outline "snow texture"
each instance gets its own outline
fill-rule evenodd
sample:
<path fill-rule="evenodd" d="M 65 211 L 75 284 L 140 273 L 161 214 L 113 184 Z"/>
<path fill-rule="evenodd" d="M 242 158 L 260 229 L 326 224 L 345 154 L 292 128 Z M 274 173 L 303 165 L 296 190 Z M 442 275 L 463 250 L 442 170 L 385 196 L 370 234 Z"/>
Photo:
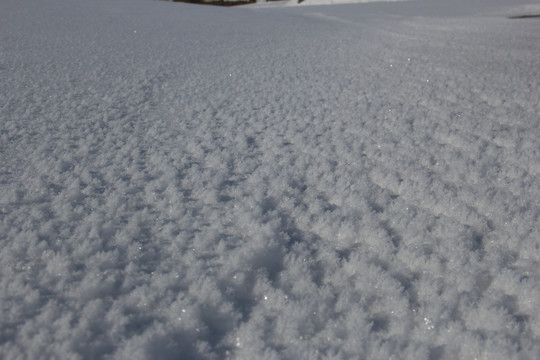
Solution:
<path fill-rule="evenodd" d="M 0 359 L 536 359 L 540 358 L 540 19 L 509 19 L 518 14 L 540 14 L 540 3 L 526 0 L 420 1 L 324 6 L 222 8 L 145 0 L 2 0 L 0 12 Z"/>

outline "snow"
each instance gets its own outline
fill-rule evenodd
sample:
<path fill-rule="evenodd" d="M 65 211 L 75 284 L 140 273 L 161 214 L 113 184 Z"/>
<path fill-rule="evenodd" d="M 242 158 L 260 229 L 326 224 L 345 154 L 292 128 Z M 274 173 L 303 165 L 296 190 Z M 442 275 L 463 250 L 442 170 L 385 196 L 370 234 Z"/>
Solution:
<path fill-rule="evenodd" d="M 457 1 L 428 0 L 325 6 L 254 6 L 223 8 L 144 0 L 3 0 L 0 7 L 0 357 L 7 359 L 532 359 L 540 359 L 540 112 L 539 19 L 508 19 L 519 14 L 540 14 L 540 3 L 531 0 Z"/>
<path fill-rule="evenodd" d="M 299 4 L 298 0 L 290 0 L 286 2 L 288 6 L 300 5 L 303 6 L 323 5 L 344 4 L 356 4 L 360 3 L 383 2 L 405 1 L 407 0 L 302 0 Z M 263 2 L 262 4 L 268 5 Z M 270 4 L 271 6 L 276 4 Z M 280 5 L 282 4 L 277 4 Z"/>

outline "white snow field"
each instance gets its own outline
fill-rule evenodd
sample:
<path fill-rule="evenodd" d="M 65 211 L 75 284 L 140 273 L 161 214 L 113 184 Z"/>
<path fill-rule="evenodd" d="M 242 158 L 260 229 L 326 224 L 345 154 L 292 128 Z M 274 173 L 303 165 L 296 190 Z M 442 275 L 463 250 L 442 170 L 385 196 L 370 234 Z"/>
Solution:
<path fill-rule="evenodd" d="M 540 14 L 540 3 L 526 0 L 432 0 L 323 6 L 288 6 L 223 8 L 146 0 L 1 0 L 0 11 L 0 359 L 480 359 L 540 359 L 540 18 L 512 19 L 508 16 Z"/>

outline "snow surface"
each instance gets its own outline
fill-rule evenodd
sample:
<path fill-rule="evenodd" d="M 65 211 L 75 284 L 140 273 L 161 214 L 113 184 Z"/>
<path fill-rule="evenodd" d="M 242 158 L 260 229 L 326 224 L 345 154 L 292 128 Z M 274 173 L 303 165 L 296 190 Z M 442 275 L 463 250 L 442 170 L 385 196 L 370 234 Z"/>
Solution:
<path fill-rule="evenodd" d="M 321 5 L 344 4 L 366 3 L 375 2 L 387 2 L 402 1 L 406 0 L 301 0 L 299 3 L 299 0 L 287 0 L 287 5 L 290 6 L 298 5 L 305 6 Z M 273 4 L 270 2 L 269 6 L 278 5 L 278 6 L 283 5 L 278 2 L 278 4 Z M 265 4 L 264 0 L 258 3 L 260 4 Z"/>
<path fill-rule="evenodd" d="M 0 358 L 7 359 L 540 359 L 540 99 L 540 19 L 508 20 L 508 15 L 540 13 L 538 1 L 422 1 L 334 6 L 216 8 L 148 0 L 2 0 L 0 8 Z"/>

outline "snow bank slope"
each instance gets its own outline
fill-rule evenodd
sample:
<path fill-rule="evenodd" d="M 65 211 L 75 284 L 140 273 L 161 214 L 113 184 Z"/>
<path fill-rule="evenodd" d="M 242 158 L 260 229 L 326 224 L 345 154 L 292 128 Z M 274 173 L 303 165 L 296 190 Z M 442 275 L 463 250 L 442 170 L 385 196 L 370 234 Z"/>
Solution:
<path fill-rule="evenodd" d="M 497 14 L 512 13 L 513 5 L 466 18 L 425 10 L 430 16 L 408 16 L 407 3 L 312 8 L 228 9 L 139 0 L 1 1 L 0 11 L 0 358 L 122 359 L 358 359 L 457 359 L 540 359 L 540 236 L 539 232 L 540 170 L 538 20 L 511 20 Z"/>

